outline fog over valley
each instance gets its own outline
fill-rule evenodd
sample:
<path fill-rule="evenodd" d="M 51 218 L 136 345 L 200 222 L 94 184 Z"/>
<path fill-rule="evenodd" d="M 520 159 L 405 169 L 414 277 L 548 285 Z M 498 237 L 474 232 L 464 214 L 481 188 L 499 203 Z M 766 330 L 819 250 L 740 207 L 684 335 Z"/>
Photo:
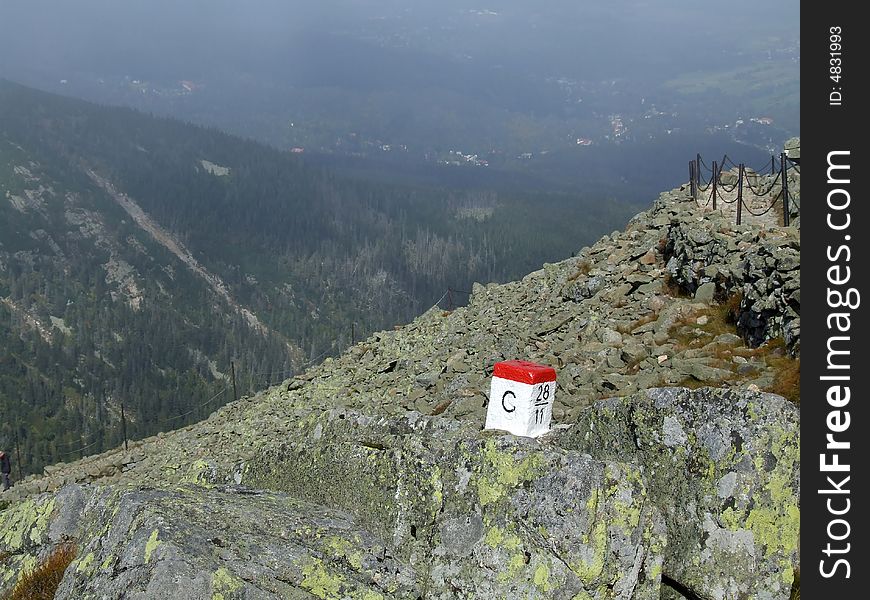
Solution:
<path fill-rule="evenodd" d="M 359 172 L 491 186 L 503 176 L 445 171 L 437 166 L 499 170 L 510 175 L 503 180 L 538 189 L 596 185 L 626 179 L 622 196 L 640 203 L 664 185 L 674 185 L 685 174 L 672 169 L 693 155 L 735 141 L 752 146 L 744 150 L 747 162 L 756 162 L 790 136 L 799 134 L 799 12 L 793 2 L 734 2 L 720 9 L 689 1 L 588 3 L 558 0 L 544 3 L 459 1 L 413 2 L 379 0 L 312 2 L 265 0 L 241 3 L 226 1 L 38 1 L 4 4 L 0 11 L 0 76 L 39 88 L 109 104 L 120 104 L 216 127 Z M 618 174 L 610 167 L 625 157 L 647 159 Z"/>

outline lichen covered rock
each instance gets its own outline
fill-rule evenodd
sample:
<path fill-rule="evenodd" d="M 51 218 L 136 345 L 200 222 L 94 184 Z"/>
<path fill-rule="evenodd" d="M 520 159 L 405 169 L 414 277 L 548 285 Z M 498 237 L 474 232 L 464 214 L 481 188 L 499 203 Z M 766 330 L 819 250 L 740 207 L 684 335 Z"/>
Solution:
<path fill-rule="evenodd" d="M 81 516 L 89 525 L 79 544 L 79 558 L 68 569 L 55 597 L 67 599 L 98 598 L 180 598 L 210 600 L 238 598 L 348 598 L 372 600 L 389 596 L 416 597 L 418 592 L 413 571 L 392 558 L 380 540 L 356 526 L 348 515 L 279 494 L 232 487 L 217 489 L 183 487 L 172 490 L 133 490 L 112 496 L 90 487 L 93 498 Z"/>
<path fill-rule="evenodd" d="M 429 598 L 640 598 L 658 598 L 664 542 L 664 525 L 656 509 L 647 502 L 645 486 L 635 466 L 595 460 L 553 445 L 507 435 L 480 434 L 474 426 L 412 414 L 405 420 L 373 419 L 347 411 L 335 411 L 300 423 L 297 434 L 250 464 L 243 480 L 249 486 L 284 490 L 299 497 L 342 507 L 390 543 L 392 552 L 420 574 L 419 584 Z"/>
<path fill-rule="evenodd" d="M 598 460 L 529 439 L 483 434 L 466 424 L 413 414 L 402 420 L 368 417 L 345 410 L 299 417 L 293 437 L 245 465 L 240 486 L 221 483 L 227 474 L 218 469 L 194 468 L 198 481 L 145 489 L 70 485 L 55 495 L 43 494 L 2 514 L 9 531 L 3 545 L 21 557 L 8 573 L 21 572 L 22 563 L 35 564 L 62 540 L 75 543 L 80 552 L 62 580 L 56 598 L 170 598 L 183 592 L 185 598 L 309 598 L 374 600 L 380 598 L 523 598 L 658 599 L 665 539 L 663 518 L 649 502 L 640 472 L 633 466 Z"/>
<path fill-rule="evenodd" d="M 588 409 L 560 442 L 563 446 L 592 454 L 598 458 L 625 461 L 641 466 L 651 501 L 665 513 L 668 540 L 665 562 L 665 574 L 701 598 L 721 600 L 746 597 L 789 599 L 799 555 L 800 510 L 799 505 L 799 409 L 782 398 L 771 394 L 704 388 L 695 391 L 679 388 L 652 389 L 626 398 L 605 400 Z"/>

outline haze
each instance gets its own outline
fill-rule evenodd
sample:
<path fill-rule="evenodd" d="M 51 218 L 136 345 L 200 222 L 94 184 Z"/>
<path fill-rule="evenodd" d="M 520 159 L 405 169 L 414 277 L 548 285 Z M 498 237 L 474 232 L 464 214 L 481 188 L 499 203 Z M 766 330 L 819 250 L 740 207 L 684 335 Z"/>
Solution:
<path fill-rule="evenodd" d="M 217 127 L 286 149 L 295 148 L 314 154 L 385 160 L 393 164 L 450 164 L 456 152 L 480 157 L 487 165 L 552 173 L 571 171 L 541 158 L 575 151 L 578 144 L 647 143 L 686 135 L 689 155 L 701 144 L 695 136 L 720 135 L 768 152 L 799 131 L 799 4 L 782 0 L 761 3 L 741 0 L 717 7 L 688 0 L 661 2 L 622 0 L 595 3 L 559 0 L 545 3 L 460 1 L 338 0 L 329 2 L 196 0 L 192 1 L 37 0 L 2 4 L 0 11 L 0 76 L 39 88 L 110 104 L 121 104 Z"/>

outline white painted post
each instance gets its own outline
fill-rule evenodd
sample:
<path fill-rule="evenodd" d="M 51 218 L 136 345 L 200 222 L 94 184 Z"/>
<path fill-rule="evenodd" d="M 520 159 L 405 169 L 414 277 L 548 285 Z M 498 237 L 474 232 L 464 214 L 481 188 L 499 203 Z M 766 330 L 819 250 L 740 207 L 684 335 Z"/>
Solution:
<path fill-rule="evenodd" d="M 556 384 L 556 371 L 551 367 L 527 361 L 514 360 L 495 363 L 492 377 L 485 429 L 503 430 L 515 435 L 534 438 L 547 433 L 550 429 Z"/>

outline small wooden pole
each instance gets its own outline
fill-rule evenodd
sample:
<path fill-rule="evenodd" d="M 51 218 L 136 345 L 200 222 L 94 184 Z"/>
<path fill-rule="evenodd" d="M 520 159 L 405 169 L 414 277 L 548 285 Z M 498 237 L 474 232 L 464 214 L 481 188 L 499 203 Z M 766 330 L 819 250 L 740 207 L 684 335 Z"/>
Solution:
<path fill-rule="evenodd" d="M 689 174 L 690 194 L 693 199 L 696 199 L 695 186 L 694 165 L 694 161 L 689 161 Z"/>
<path fill-rule="evenodd" d="M 744 165 L 742 162 L 739 166 L 738 195 L 737 198 L 737 217 L 736 224 L 740 226 L 742 218 L 743 194 L 743 185 L 744 169 Z"/>
<path fill-rule="evenodd" d="M 231 361 L 231 373 L 233 389 L 233 393 L 234 401 L 238 400 L 237 390 L 236 375 L 234 364 L 234 361 Z"/>
<path fill-rule="evenodd" d="M 787 175 L 787 162 L 785 153 L 782 153 L 780 157 L 781 161 L 782 194 L 783 204 L 783 222 L 784 226 L 788 227 L 790 222 L 788 190 Z"/>
<path fill-rule="evenodd" d="M 121 402 L 121 410 L 122 432 L 123 438 L 125 451 L 129 450 L 128 449 L 128 443 L 126 425 L 126 421 L 124 404 L 125 403 Z"/>
<path fill-rule="evenodd" d="M 20 448 L 18 430 L 17 424 L 16 423 L 15 434 L 16 458 L 19 476 L 19 481 L 23 479 L 20 452 Z"/>
<path fill-rule="evenodd" d="M 717 162 L 713 160 L 712 167 L 712 184 L 713 188 L 712 193 L 712 209 L 715 210 L 717 205 L 717 187 L 718 179 L 719 175 L 717 169 Z"/>

